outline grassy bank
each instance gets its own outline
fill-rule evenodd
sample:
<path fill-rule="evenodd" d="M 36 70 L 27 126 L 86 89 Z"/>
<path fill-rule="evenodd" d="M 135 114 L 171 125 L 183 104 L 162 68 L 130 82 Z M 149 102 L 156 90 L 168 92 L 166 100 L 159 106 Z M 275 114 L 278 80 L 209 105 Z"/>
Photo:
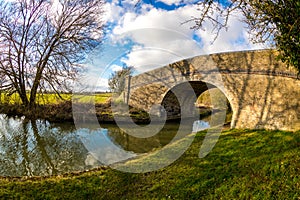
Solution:
<path fill-rule="evenodd" d="M 45 119 L 51 122 L 73 122 L 72 103 L 72 98 L 76 101 L 77 105 L 82 106 L 83 110 L 88 114 L 90 112 L 89 109 L 83 109 L 86 107 L 95 106 L 96 116 L 100 122 L 114 123 L 114 119 L 111 108 L 111 101 L 112 93 L 103 93 L 92 95 L 89 94 L 85 95 L 78 95 L 72 96 L 72 94 L 61 94 L 64 100 L 60 99 L 57 95 L 53 94 L 44 94 L 42 98 L 37 98 L 37 105 L 34 111 L 28 109 L 20 104 L 21 101 L 18 96 L 14 94 L 7 99 L 6 95 L 2 93 L 0 104 L 0 114 L 6 114 L 9 116 L 30 116 L 30 118 Z M 129 111 L 131 116 L 135 122 L 140 123 L 149 123 L 149 115 L 144 111 L 130 107 Z M 87 121 L 90 119 L 84 119 Z"/>
<path fill-rule="evenodd" d="M 28 199 L 295 199 L 300 197 L 300 131 L 294 133 L 280 131 L 230 130 L 222 133 L 221 137 L 212 152 L 202 160 L 198 158 L 199 150 L 206 132 L 201 132 L 197 134 L 193 143 L 183 156 L 171 165 L 158 171 L 140 174 L 129 174 L 106 168 L 80 174 L 41 178 L 18 179 L 4 178 L 0 179 L 0 198 L 7 199 L 19 198 Z"/>
<path fill-rule="evenodd" d="M 46 119 L 52 122 L 60 122 L 73 121 L 72 108 L 72 102 L 73 94 L 60 94 L 63 99 L 60 98 L 57 94 L 51 93 L 41 94 L 37 94 L 36 105 L 35 111 L 29 110 L 21 104 L 21 100 L 17 93 L 10 95 L 6 93 L 0 93 L 0 114 L 6 114 L 9 116 L 29 116 L 32 118 Z M 95 106 L 98 108 L 98 113 L 99 117 L 102 113 L 107 113 L 107 108 L 111 106 L 109 106 L 112 93 L 101 93 L 93 95 L 91 94 L 85 95 L 77 95 L 73 98 L 76 98 L 78 102 L 84 104 L 88 103 L 93 98 Z"/>
<path fill-rule="evenodd" d="M 65 94 L 63 93 L 59 95 L 63 98 L 61 99 L 57 94 L 51 93 L 47 93 L 43 94 L 37 94 L 36 100 L 38 105 L 57 104 L 63 103 L 63 102 L 72 100 L 72 94 Z M 94 100 L 96 104 L 102 104 L 107 102 L 108 100 L 112 95 L 112 93 L 98 93 L 94 95 L 90 94 L 84 95 L 76 95 L 77 98 L 80 98 L 78 102 L 84 103 L 88 103 L 89 100 L 93 97 Z M 0 103 L 2 104 L 6 104 L 15 105 L 13 104 L 19 105 L 21 104 L 21 100 L 18 94 L 15 93 L 11 95 L 9 95 L 6 93 L 0 93 Z"/>

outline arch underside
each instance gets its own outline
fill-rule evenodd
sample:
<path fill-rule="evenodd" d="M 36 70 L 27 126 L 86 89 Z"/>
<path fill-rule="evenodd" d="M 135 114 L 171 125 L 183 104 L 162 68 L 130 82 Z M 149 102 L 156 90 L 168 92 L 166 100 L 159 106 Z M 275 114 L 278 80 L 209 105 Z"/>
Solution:
<path fill-rule="evenodd" d="M 188 82 L 182 83 L 177 85 L 168 91 L 163 99 L 161 104 L 164 108 L 166 112 L 167 116 L 167 119 L 173 119 L 180 118 L 183 112 L 186 116 L 192 116 L 199 115 L 199 111 L 196 107 L 195 104 L 198 97 L 204 92 L 210 89 L 215 88 L 217 87 L 213 85 L 202 81 L 190 81 Z"/>

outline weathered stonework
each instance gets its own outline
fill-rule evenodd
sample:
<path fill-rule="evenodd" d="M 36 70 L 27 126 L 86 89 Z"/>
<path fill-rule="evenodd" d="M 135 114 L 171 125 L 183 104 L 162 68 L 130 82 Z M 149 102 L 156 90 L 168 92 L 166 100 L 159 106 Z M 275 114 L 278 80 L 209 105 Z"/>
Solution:
<path fill-rule="evenodd" d="M 277 52 L 272 50 L 259 50 L 255 51 L 251 51 L 224 53 L 200 56 L 180 61 L 158 69 L 153 70 L 131 78 L 130 87 L 124 91 L 130 91 L 129 96 L 129 105 L 149 111 L 153 105 L 157 104 L 162 105 L 171 113 L 178 113 L 178 109 L 184 110 L 190 110 L 196 97 L 209 88 L 214 87 L 218 87 L 227 97 L 231 105 L 233 112 L 233 116 L 231 124 L 231 128 L 269 129 L 296 130 L 300 130 L 300 80 L 296 78 L 296 72 L 293 68 L 289 68 L 284 64 L 276 59 Z M 170 95 L 171 91 L 175 92 L 182 103 L 182 107 L 178 108 L 178 101 L 174 100 L 175 96 Z"/>

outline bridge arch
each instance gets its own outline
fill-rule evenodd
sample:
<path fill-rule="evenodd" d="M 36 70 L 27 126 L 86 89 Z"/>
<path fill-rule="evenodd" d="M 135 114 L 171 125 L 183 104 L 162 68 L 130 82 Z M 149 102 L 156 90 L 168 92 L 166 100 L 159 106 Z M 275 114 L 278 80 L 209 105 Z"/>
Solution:
<path fill-rule="evenodd" d="M 176 119 L 180 117 L 182 112 L 191 112 L 185 114 L 195 115 L 199 115 L 199 110 L 195 105 L 197 100 L 200 95 L 207 91 L 210 92 L 211 89 L 216 88 L 222 92 L 223 96 L 218 95 L 218 96 L 214 93 L 210 93 L 211 103 L 215 109 L 227 109 L 227 100 L 230 105 L 230 110 L 232 106 L 227 96 L 222 89 L 213 84 L 208 83 L 203 81 L 197 81 L 193 80 L 195 81 L 190 81 L 177 84 L 172 88 L 166 92 L 160 103 L 165 109 L 167 114 L 167 119 Z M 180 105 L 179 101 L 182 101 L 183 107 Z M 174 93 L 176 90 L 176 94 L 180 94 L 177 97 Z M 189 91 L 187 88 L 193 89 Z"/>
<path fill-rule="evenodd" d="M 220 89 L 225 95 L 230 103 L 233 112 L 231 128 L 270 129 L 290 130 L 293 131 L 300 129 L 300 81 L 298 78 L 296 70 L 288 67 L 283 63 L 276 59 L 277 52 L 273 50 L 257 50 L 253 51 L 249 51 L 222 53 L 200 56 L 195 57 L 176 62 L 160 68 L 135 76 L 127 80 L 129 85 L 125 89 L 125 102 L 134 107 L 149 111 L 153 105 L 160 104 L 168 105 L 162 101 L 167 98 L 172 99 L 168 91 L 176 89 L 184 91 L 184 84 L 188 83 L 204 85 L 212 85 Z M 173 109 L 169 106 L 171 111 Z"/>

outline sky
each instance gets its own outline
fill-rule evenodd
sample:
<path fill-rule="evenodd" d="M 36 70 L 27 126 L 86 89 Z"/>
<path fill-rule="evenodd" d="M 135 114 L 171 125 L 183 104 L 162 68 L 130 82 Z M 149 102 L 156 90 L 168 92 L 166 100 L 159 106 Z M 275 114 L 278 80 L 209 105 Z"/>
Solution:
<path fill-rule="evenodd" d="M 82 77 L 82 81 L 94 88 L 95 91 L 108 91 L 108 79 L 113 72 L 122 69 L 122 66 L 133 66 L 135 70 L 134 74 L 142 73 L 183 59 L 205 54 L 233 51 L 260 49 L 267 47 L 263 45 L 251 43 L 245 24 L 241 21 L 242 17 L 241 13 L 236 12 L 229 20 L 228 25 L 228 29 L 221 31 L 217 39 L 213 42 L 215 36 L 213 33 L 212 25 L 208 23 L 204 25 L 204 30 L 194 30 L 190 28 L 195 24 L 193 22 L 183 23 L 192 18 L 199 16 L 198 6 L 194 3 L 198 0 L 142 0 L 138 5 L 136 0 L 107 0 L 104 7 L 105 13 L 102 19 L 106 25 L 103 44 L 87 55 L 87 60 L 85 65 L 89 71 Z M 224 0 L 223 5 L 227 4 Z"/>

